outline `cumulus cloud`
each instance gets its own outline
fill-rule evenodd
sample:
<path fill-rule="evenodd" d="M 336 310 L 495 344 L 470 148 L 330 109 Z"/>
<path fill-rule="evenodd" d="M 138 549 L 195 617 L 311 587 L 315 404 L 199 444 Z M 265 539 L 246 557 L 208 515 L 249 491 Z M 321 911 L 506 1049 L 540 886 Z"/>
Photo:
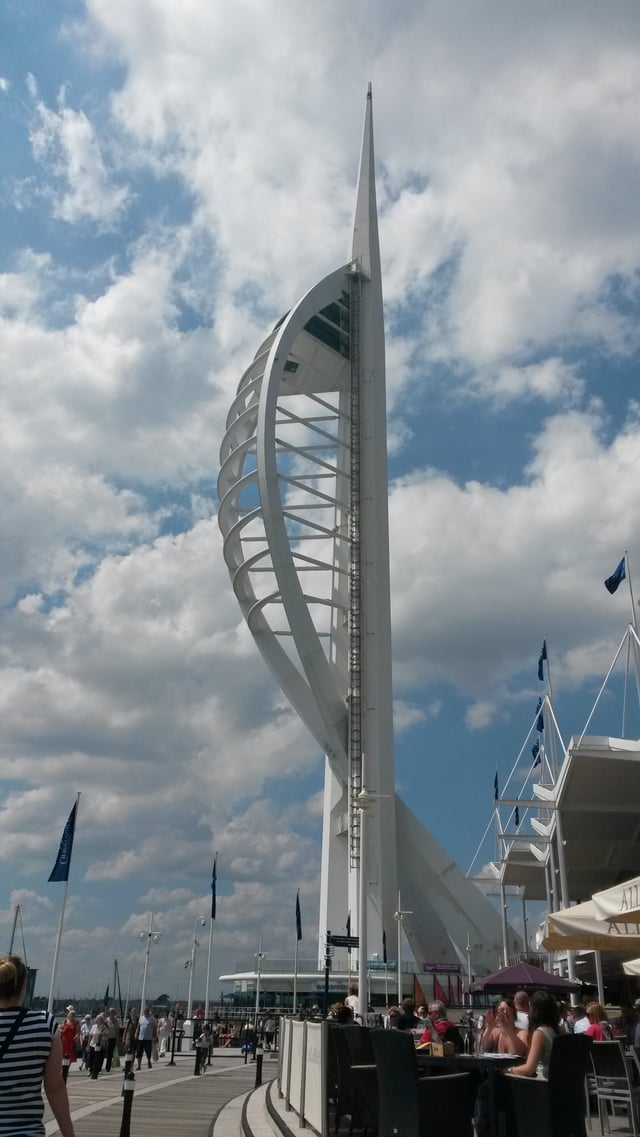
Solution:
<path fill-rule="evenodd" d="M 74 110 L 66 105 L 66 93 L 63 87 L 59 92 L 57 110 L 51 110 L 40 98 L 36 102 L 30 137 L 34 155 L 43 165 L 51 181 L 54 215 L 71 224 L 86 220 L 109 226 L 116 222 L 126 207 L 130 194 L 127 186 L 118 186 L 112 178 L 105 164 L 100 144 L 92 124 L 84 112 Z M 33 98 L 38 94 L 35 79 L 31 76 L 30 89 Z M 63 182 L 67 188 L 61 191 L 55 187 L 58 182 Z"/>

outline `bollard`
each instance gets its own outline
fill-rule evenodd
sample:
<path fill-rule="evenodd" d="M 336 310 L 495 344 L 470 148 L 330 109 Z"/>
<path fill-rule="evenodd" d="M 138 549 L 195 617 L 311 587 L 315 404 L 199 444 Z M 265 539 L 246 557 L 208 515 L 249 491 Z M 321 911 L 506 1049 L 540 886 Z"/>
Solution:
<path fill-rule="evenodd" d="M 195 1049 L 195 1054 L 194 1075 L 200 1075 L 200 1060 L 201 1050 L 197 1045 Z"/>
<path fill-rule="evenodd" d="M 133 1053 L 127 1053 L 125 1056 L 125 1061 L 123 1073 L 124 1074 L 123 1085 L 121 1093 L 121 1096 L 124 1096 L 124 1088 L 128 1077 L 132 1075 L 134 1059 Z"/>
<path fill-rule="evenodd" d="M 177 1023 L 178 1022 L 174 1021 L 171 1044 L 171 1057 L 168 1066 L 176 1066 L 175 1057 L 176 1038 L 177 1032 Z"/>
<path fill-rule="evenodd" d="M 255 1088 L 261 1087 L 262 1082 L 263 1049 L 261 1045 L 257 1045 L 256 1053 L 255 1057 L 256 1061 Z"/>
<path fill-rule="evenodd" d="M 130 1137 L 130 1131 L 132 1107 L 135 1084 L 135 1076 L 132 1070 L 125 1073 L 123 1085 L 123 1111 L 122 1120 L 119 1137 Z"/>
<path fill-rule="evenodd" d="M 62 1067 L 62 1074 L 64 1082 L 67 1082 L 70 1064 L 71 1064 L 71 1060 L 67 1058 L 63 1058 Z"/>

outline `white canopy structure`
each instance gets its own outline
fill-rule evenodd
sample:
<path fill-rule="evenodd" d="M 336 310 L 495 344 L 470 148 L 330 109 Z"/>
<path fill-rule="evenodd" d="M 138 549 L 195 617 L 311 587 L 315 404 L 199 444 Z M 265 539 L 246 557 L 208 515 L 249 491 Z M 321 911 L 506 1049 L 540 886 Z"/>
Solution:
<path fill-rule="evenodd" d="M 539 942 L 546 950 L 557 951 L 570 950 L 617 951 L 640 951 L 640 922 L 630 922 L 599 919 L 594 901 L 588 901 L 569 908 L 550 913 L 546 916 L 538 937 Z"/>
<path fill-rule="evenodd" d="M 623 970 L 626 975 L 631 976 L 640 976 L 640 957 L 623 963 Z"/>
<path fill-rule="evenodd" d="M 627 922 L 640 922 L 640 877 L 637 877 L 603 891 L 594 893 L 593 900 L 598 918 L 604 920 L 623 920 Z"/>

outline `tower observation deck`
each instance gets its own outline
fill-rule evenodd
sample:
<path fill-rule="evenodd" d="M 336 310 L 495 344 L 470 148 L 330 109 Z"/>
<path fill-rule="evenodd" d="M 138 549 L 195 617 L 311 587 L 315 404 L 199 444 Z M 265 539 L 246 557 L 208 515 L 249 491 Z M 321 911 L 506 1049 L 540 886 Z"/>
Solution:
<path fill-rule="evenodd" d="M 467 935 L 471 940 L 475 970 L 494 970 L 501 948 L 500 915 L 395 794 L 392 702 L 385 377 L 383 304 L 374 171 L 372 100 L 368 90 L 350 259 L 314 285 L 271 330 L 241 378 L 227 418 L 218 483 L 220 527 L 233 588 L 253 638 L 282 689 L 326 756 L 319 926 L 321 946 L 326 929 L 342 932 L 350 911 L 352 934 L 359 934 L 357 912 L 367 930 L 368 953 L 382 959 L 383 935 L 393 944 L 398 893 L 411 913 L 403 922 L 416 961 L 466 964 Z M 366 845 L 362 839 L 362 790 L 372 796 L 366 818 Z M 366 914 L 359 905 L 361 881 L 366 889 Z"/>

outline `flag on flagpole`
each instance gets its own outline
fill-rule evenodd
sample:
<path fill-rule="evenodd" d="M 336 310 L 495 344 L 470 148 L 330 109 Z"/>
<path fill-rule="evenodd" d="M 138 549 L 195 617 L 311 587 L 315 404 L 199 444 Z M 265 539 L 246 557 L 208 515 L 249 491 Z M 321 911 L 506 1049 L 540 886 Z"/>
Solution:
<path fill-rule="evenodd" d="M 66 823 L 61 840 L 55 864 L 49 877 L 47 882 L 55 882 L 68 881 L 74 837 L 77 808 L 77 800 Z"/>
<path fill-rule="evenodd" d="M 494 781 L 494 800 L 498 800 L 499 795 L 498 780 L 498 774 L 496 770 Z"/>
<path fill-rule="evenodd" d="M 351 915 L 349 910 L 345 926 L 346 930 L 346 935 L 351 937 Z M 347 952 L 350 957 L 351 954 L 351 949 L 352 948 L 348 947 Z"/>
<path fill-rule="evenodd" d="M 539 741 L 537 739 L 532 747 L 531 751 L 533 759 L 534 759 L 533 764 L 534 767 L 541 764 L 540 745 Z"/>
<path fill-rule="evenodd" d="M 296 937 L 298 942 L 302 940 L 303 937 L 302 932 L 301 913 L 300 904 L 299 891 L 296 896 Z"/>
<path fill-rule="evenodd" d="M 548 660 L 547 652 L 546 637 L 543 641 L 542 647 L 538 661 L 538 679 L 542 682 L 544 681 L 544 677 L 543 662 Z"/>
<path fill-rule="evenodd" d="M 214 858 L 211 883 L 212 902 L 211 903 L 211 919 L 215 921 L 216 915 L 216 899 L 217 877 L 217 852 Z"/>
<path fill-rule="evenodd" d="M 625 554 L 616 568 L 613 574 L 604 581 L 604 585 L 610 594 L 614 594 L 623 580 L 626 578 L 625 562 L 626 554 Z"/>
<path fill-rule="evenodd" d="M 105 1010 L 108 1007 L 109 999 L 110 983 L 108 983 L 105 992 L 103 1001 Z"/>
<path fill-rule="evenodd" d="M 387 958 L 387 949 L 386 936 L 386 932 L 383 928 L 382 940 L 383 952 L 383 963 L 386 965 L 388 961 Z"/>
<path fill-rule="evenodd" d="M 536 729 L 539 733 L 544 731 L 544 720 L 542 710 L 542 699 L 540 696 L 536 709 L 537 716 L 536 723 Z"/>
<path fill-rule="evenodd" d="M 515 824 L 516 828 L 518 828 L 520 823 L 519 813 L 519 809 L 517 805 L 515 808 Z"/>

